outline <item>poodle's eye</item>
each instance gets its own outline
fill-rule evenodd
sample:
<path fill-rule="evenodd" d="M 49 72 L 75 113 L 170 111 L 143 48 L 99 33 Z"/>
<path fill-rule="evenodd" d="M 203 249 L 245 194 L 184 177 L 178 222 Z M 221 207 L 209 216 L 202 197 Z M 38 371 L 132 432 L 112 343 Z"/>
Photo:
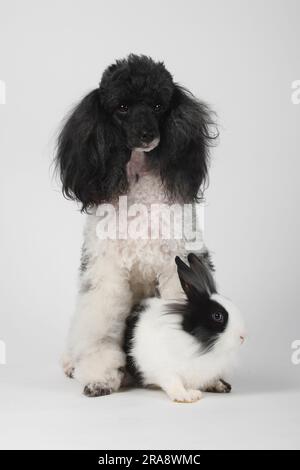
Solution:
<path fill-rule="evenodd" d="M 129 109 L 128 105 L 126 104 L 120 104 L 118 108 L 118 111 L 122 113 L 127 113 Z"/>
<path fill-rule="evenodd" d="M 158 112 L 162 110 L 162 105 L 159 103 L 158 103 L 153 106 L 153 110 L 156 112 Z"/>
<path fill-rule="evenodd" d="M 224 321 L 224 317 L 223 314 L 219 313 L 213 313 L 212 317 L 214 321 L 219 322 L 217 323 L 222 323 Z"/>

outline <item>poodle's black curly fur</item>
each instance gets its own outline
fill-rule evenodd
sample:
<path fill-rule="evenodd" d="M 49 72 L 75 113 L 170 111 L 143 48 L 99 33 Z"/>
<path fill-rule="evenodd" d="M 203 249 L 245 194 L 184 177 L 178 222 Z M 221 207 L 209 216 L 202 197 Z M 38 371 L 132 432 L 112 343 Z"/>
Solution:
<path fill-rule="evenodd" d="M 215 137 L 211 131 L 212 121 L 210 112 L 207 106 L 198 100 L 188 91 L 174 82 L 172 77 L 162 62 L 156 62 L 147 56 L 130 54 L 126 59 L 117 61 L 105 70 L 98 88 L 90 92 L 76 107 L 67 120 L 59 136 L 56 162 L 60 173 L 65 197 L 81 201 L 83 211 L 94 205 L 111 201 L 128 190 L 126 167 L 133 149 L 146 147 L 153 139 L 159 139 L 159 144 L 152 150 L 147 153 L 148 162 L 159 171 L 167 193 L 171 201 L 192 202 L 198 199 L 200 190 L 206 179 L 207 171 L 209 145 Z"/>

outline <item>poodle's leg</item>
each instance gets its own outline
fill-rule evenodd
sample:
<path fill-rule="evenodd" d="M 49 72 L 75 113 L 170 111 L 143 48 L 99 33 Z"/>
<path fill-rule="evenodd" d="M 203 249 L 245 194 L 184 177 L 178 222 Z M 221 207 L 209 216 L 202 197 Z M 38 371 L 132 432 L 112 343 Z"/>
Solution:
<path fill-rule="evenodd" d="M 168 300 L 178 300 L 186 297 L 181 286 L 177 272 L 177 268 L 175 263 L 172 259 L 172 263 L 168 263 L 163 269 L 158 277 L 158 288 L 161 298 Z"/>
<path fill-rule="evenodd" d="M 87 286 L 79 295 L 77 307 L 70 331 L 68 350 L 75 368 L 73 374 L 75 379 L 84 385 L 84 393 L 89 396 L 98 396 L 107 394 L 117 390 L 120 386 L 123 374 L 123 368 L 125 364 L 125 359 L 122 347 L 125 319 L 129 312 L 132 304 L 132 296 L 128 282 L 120 268 L 104 265 L 97 269 L 99 282 L 93 285 Z"/>
<path fill-rule="evenodd" d="M 183 384 L 179 377 L 174 376 L 167 379 L 165 378 L 161 384 L 161 388 L 165 391 L 171 400 L 176 402 L 183 403 L 191 403 L 199 400 L 202 396 L 201 390 L 191 389 L 186 389 Z"/>

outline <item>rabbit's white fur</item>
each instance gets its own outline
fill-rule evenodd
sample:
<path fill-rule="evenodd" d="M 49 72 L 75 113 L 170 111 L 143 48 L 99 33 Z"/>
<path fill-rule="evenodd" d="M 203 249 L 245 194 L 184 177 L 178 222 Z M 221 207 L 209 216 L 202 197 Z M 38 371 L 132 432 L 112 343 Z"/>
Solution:
<path fill-rule="evenodd" d="M 207 352 L 201 349 L 200 341 L 182 329 L 182 314 L 168 313 L 168 302 L 157 298 L 148 299 L 144 304 L 146 308 L 141 314 L 137 322 L 131 344 L 130 354 L 142 376 L 143 385 L 156 385 L 163 389 L 173 401 L 192 402 L 201 398 L 201 391 L 216 384 L 219 379 L 228 373 L 234 364 L 237 350 L 245 334 L 243 321 L 237 308 L 226 298 L 218 294 L 212 294 L 211 299 L 223 306 L 229 314 L 229 320 L 225 331 L 220 334 L 216 343 L 211 350 Z"/>

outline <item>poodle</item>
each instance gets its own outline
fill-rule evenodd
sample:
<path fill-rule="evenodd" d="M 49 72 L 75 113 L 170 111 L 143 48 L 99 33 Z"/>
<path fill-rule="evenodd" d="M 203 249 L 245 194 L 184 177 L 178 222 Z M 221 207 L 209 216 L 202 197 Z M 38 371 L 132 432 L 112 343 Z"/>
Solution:
<path fill-rule="evenodd" d="M 201 252 L 199 232 L 195 224 L 197 209 L 207 177 L 210 145 L 215 137 L 212 114 L 207 105 L 199 101 L 187 90 L 175 82 L 162 62 L 157 62 L 147 56 L 130 54 L 126 59 L 118 60 L 104 71 L 99 86 L 84 97 L 67 118 L 58 137 L 56 164 L 61 177 L 63 193 L 66 197 L 79 202 L 86 215 L 80 272 L 80 285 L 75 312 L 71 323 L 63 365 L 66 375 L 76 378 L 83 386 L 84 394 L 88 396 L 103 396 L 118 390 L 122 384 L 126 360 L 122 346 L 126 319 L 133 306 L 146 297 L 158 296 L 164 299 L 180 299 L 184 295 L 176 271 L 175 256 L 186 258 L 189 250 L 189 233 L 197 233 L 197 246 Z M 184 213 L 177 226 L 178 231 L 174 234 L 174 220 Z M 182 234 L 182 220 L 185 226 Z"/>

